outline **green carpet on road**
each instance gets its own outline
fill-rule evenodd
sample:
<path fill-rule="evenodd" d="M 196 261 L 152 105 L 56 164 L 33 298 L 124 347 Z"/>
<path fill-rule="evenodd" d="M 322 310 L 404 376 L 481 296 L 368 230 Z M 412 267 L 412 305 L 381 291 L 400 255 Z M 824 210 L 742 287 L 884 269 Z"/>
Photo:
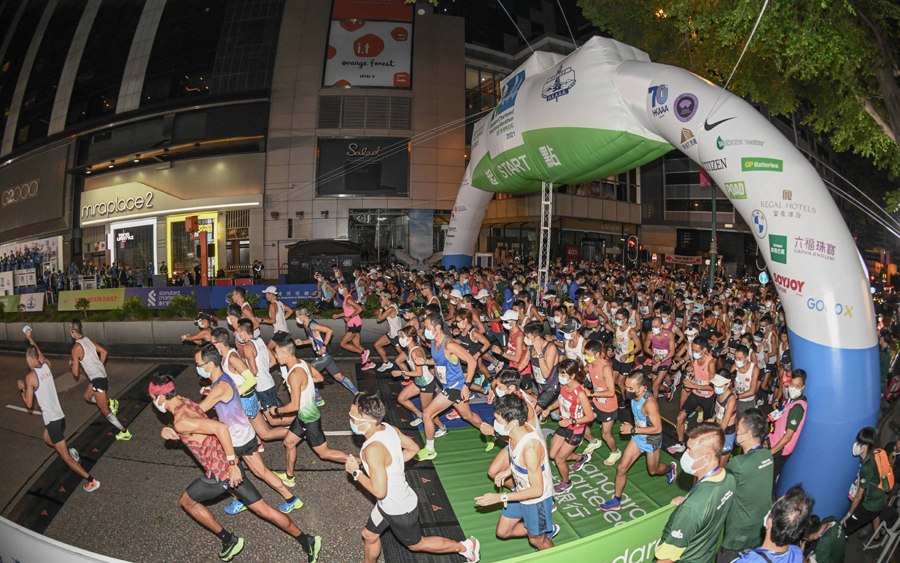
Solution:
<path fill-rule="evenodd" d="M 566 493 L 555 496 L 558 510 L 553 515 L 553 523 L 561 525 L 561 533 L 553 540 L 557 545 L 589 536 L 640 517 L 669 503 L 674 497 L 686 494 L 693 482 L 693 477 L 679 473 L 677 482 L 668 486 L 665 476 L 652 477 L 648 474 L 645 455 L 638 459 L 629 472 L 620 510 L 603 513 L 598 506 L 613 496 L 616 466 L 606 467 L 601 461 L 610 454 L 606 445 L 595 451 L 591 462 L 578 473 L 570 472 L 570 478 L 575 486 Z M 496 537 L 495 532 L 502 505 L 485 508 L 477 507 L 474 498 L 490 492 L 499 492 L 487 475 L 488 466 L 500 450 L 501 442 L 490 452 L 484 452 L 485 441 L 475 428 L 452 428 L 449 434 L 436 440 L 437 456 L 433 462 L 459 522 L 467 536 L 476 536 L 481 543 L 482 562 L 493 563 L 531 553 L 533 549 L 525 538 L 502 540 Z M 613 431 L 622 451 L 628 440 L 618 437 L 618 423 Z M 661 463 L 671 463 L 674 459 L 663 450 Z M 555 465 L 552 469 L 555 484 L 560 481 Z M 549 422 L 543 427 L 555 429 L 556 425 Z M 591 428 L 599 436 L 599 426 Z M 577 450 L 582 451 L 587 445 L 583 444 Z"/>

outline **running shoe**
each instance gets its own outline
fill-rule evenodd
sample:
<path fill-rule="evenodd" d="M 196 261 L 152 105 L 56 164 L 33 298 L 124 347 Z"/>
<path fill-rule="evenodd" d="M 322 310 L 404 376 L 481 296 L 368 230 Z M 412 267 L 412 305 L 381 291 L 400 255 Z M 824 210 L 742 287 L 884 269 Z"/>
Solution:
<path fill-rule="evenodd" d="M 200 394 L 203 396 L 208 396 L 210 392 L 210 387 L 208 386 L 204 386 L 200 388 Z"/>
<path fill-rule="evenodd" d="M 554 494 L 561 494 L 567 491 L 573 487 L 573 484 L 570 480 L 565 482 L 561 482 L 557 484 L 554 488 Z"/>
<path fill-rule="evenodd" d="M 602 445 L 601 441 L 598 439 L 594 439 L 593 441 L 589 442 L 583 453 L 588 455 L 590 454 Z"/>
<path fill-rule="evenodd" d="M 621 505 L 621 501 L 615 497 L 612 497 L 610 500 L 600 505 L 599 508 L 603 511 L 607 511 L 619 509 Z"/>
<path fill-rule="evenodd" d="M 290 502 L 286 501 L 278 507 L 278 510 L 283 513 L 287 514 L 291 512 L 296 509 L 303 508 L 304 504 L 299 498 L 295 497 L 294 501 Z"/>
<path fill-rule="evenodd" d="M 702 411 L 697 414 L 697 420 L 698 424 L 703 422 L 704 418 L 704 414 Z"/>
<path fill-rule="evenodd" d="M 109 408 L 113 416 L 116 416 L 118 412 L 119 405 L 119 401 L 114 399 L 110 399 L 108 400 Z"/>
<path fill-rule="evenodd" d="M 492 388 L 488 388 L 488 392 L 486 396 L 487 400 L 487 402 L 490 406 L 493 403 L 495 396 L 495 395 Z"/>
<path fill-rule="evenodd" d="M 289 476 L 285 473 L 273 472 L 278 478 L 282 480 L 282 481 L 286 487 L 293 488 L 296 484 L 294 476 Z"/>
<path fill-rule="evenodd" d="M 582 454 L 581 459 L 575 462 L 573 466 L 573 471 L 576 472 L 580 471 L 591 459 L 591 454 Z"/>
<path fill-rule="evenodd" d="M 461 543 L 465 547 L 465 551 L 459 554 L 466 558 L 467 563 L 477 563 L 480 559 L 480 544 L 478 540 L 473 537 L 471 537 Z"/>
<path fill-rule="evenodd" d="M 390 369 L 393 365 L 392 363 L 386 362 L 377 368 L 378 373 L 379 372 L 384 372 Z"/>
<path fill-rule="evenodd" d="M 552 540 L 555 537 L 560 533 L 561 529 L 560 525 L 554 524 L 551 531 L 547 535 L 548 539 Z"/>
<path fill-rule="evenodd" d="M 677 386 L 673 386 L 666 395 L 666 400 L 667 402 L 671 402 L 673 400 Z"/>
<path fill-rule="evenodd" d="M 370 351 L 366 348 L 361 355 L 361 362 L 364 364 L 370 363 L 368 361 L 370 355 Z"/>
<path fill-rule="evenodd" d="M 460 416 L 456 409 L 451 409 L 446 415 L 446 419 L 449 420 L 456 420 L 460 418 Z"/>
<path fill-rule="evenodd" d="M 686 450 L 686 448 L 684 444 L 679 442 L 668 448 L 667 447 L 667 451 L 671 454 L 682 453 Z"/>
<path fill-rule="evenodd" d="M 437 452 L 433 450 L 426 447 L 421 449 L 416 456 L 416 460 L 420 461 L 431 460 L 437 458 Z"/>
<path fill-rule="evenodd" d="M 413 380 L 405 379 L 401 382 L 401 384 L 404 388 L 405 387 L 411 384 Z"/>
<path fill-rule="evenodd" d="M 100 481 L 95 478 L 90 481 L 90 482 L 86 484 L 83 488 L 86 492 L 92 492 L 96 490 L 100 487 Z"/>
<path fill-rule="evenodd" d="M 232 541 L 226 545 L 223 541 L 223 548 L 219 555 L 220 559 L 226 562 L 231 560 L 243 550 L 244 544 L 243 538 L 232 536 Z"/>
<path fill-rule="evenodd" d="M 443 437 L 449 433 L 449 431 L 448 427 L 444 426 L 442 427 L 438 427 L 435 432 L 435 438 Z"/>
<path fill-rule="evenodd" d="M 495 436 L 486 436 L 487 443 L 485 448 L 485 452 L 490 452 L 495 446 Z"/>
<path fill-rule="evenodd" d="M 677 466 L 675 462 L 671 462 L 669 465 L 670 469 L 666 476 L 668 484 L 673 484 L 677 478 Z"/>
<path fill-rule="evenodd" d="M 375 368 L 376 366 L 374 362 L 368 362 L 363 365 L 361 369 L 366 370 L 371 370 Z"/>
<path fill-rule="evenodd" d="M 308 557 L 308 563 L 317 563 L 319 554 L 321 550 L 322 544 L 322 540 L 321 536 L 315 536 L 312 543 L 310 547 L 310 552 L 307 553 Z"/>
<path fill-rule="evenodd" d="M 263 453 L 265 450 L 264 444 L 261 441 L 258 445 L 257 450 L 258 453 Z"/>
<path fill-rule="evenodd" d="M 622 451 L 618 450 L 613 452 L 603 461 L 604 465 L 611 466 L 618 462 L 622 455 Z"/>
<path fill-rule="evenodd" d="M 69 448 L 68 452 L 75 462 L 78 463 L 80 462 L 80 455 L 78 451 L 74 448 Z"/>
<path fill-rule="evenodd" d="M 315 403 L 317 407 L 321 407 L 325 405 L 326 404 L 325 400 L 321 396 L 317 396 L 315 400 Z"/>
<path fill-rule="evenodd" d="M 423 424 L 423 418 L 420 416 L 415 417 L 410 423 L 411 428 L 412 427 L 418 427 L 419 425 Z"/>
<path fill-rule="evenodd" d="M 132 435 L 128 429 L 124 429 L 115 436 L 116 440 L 123 441 L 127 441 L 131 440 L 132 436 Z"/>
<path fill-rule="evenodd" d="M 247 508 L 239 499 L 235 498 L 230 505 L 226 506 L 224 509 L 225 512 L 230 515 L 235 515 L 247 509 Z"/>

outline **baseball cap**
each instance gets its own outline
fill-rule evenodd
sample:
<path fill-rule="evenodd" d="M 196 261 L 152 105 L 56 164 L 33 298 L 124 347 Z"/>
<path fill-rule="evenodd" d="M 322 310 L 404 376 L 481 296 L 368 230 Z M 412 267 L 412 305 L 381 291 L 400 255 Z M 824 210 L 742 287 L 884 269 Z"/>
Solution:
<path fill-rule="evenodd" d="M 463 297 L 461 291 L 457 289 L 453 289 L 450 293 L 451 298 L 462 299 Z"/>
<path fill-rule="evenodd" d="M 278 289 L 274 286 L 269 286 L 261 293 L 272 294 L 278 294 Z"/>
<path fill-rule="evenodd" d="M 515 310 L 510 309 L 501 315 L 501 320 L 508 321 L 519 321 L 519 315 Z"/>
<path fill-rule="evenodd" d="M 475 296 L 475 298 L 479 300 L 481 299 L 488 298 L 489 294 L 487 290 L 485 289 L 481 289 Z M 452 296 L 452 291 L 451 294 Z"/>

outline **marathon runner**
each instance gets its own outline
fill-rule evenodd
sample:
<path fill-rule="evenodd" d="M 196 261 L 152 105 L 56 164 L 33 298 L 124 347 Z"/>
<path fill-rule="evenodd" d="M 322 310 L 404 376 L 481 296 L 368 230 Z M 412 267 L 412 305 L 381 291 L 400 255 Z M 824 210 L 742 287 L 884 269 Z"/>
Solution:
<path fill-rule="evenodd" d="M 593 421 L 595 416 L 587 395 L 582 385 L 585 379 L 585 374 L 578 361 L 566 359 L 559 363 L 559 398 L 550 409 L 552 411 L 558 405 L 560 415 L 559 426 L 551 442 L 550 455 L 554 460 L 560 475 L 560 483 L 554 487 L 554 493 L 561 494 L 572 488 L 573 484 L 569 477 L 568 461 L 576 461 L 572 471 L 580 471 L 591 458 L 590 454 L 574 454 L 577 448 L 583 440 L 586 425 Z"/>
<path fill-rule="evenodd" d="M 346 283 L 342 282 L 338 286 L 338 292 L 343 299 L 342 306 L 342 312 L 332 315 L 333 319 L 343 318 L 346 324 L 346 330 L 340 341 L 341 348 L 351 352 L 360 354 L 362 366 L 362 369 L 367 370 L 375 368 L 374 362 L 369 362 L 369 351 L 363 348 L 360 343 L 362 322 L 360 315 L 363 309 L 350 293 Z"/>
<path fill-rule="evenodd" d="M 410 423 L 411 428 L 423 424 L 422 413 L 411 400 L 418 396 L 423 410 L 427 408 L 439 387 L 439 383 L 427 366 L 425 353 L 419 343 L 418 336 L 414 327 L 409 326 L 402 328 L 397 338 L 403 350 L 396 360 L 397 365 L 407 364 L 407 370 L 400 369 L 391 371 L 391 376 L 413 381 L 413 384 L 407 385 L 398 396 L 398 403 L 416 416 Z M 448 428 L 441 422 L 439 417 L 435 417 L 434 422 L 438 427 L 435 433 L 435 437 L 442 437 L 448 433 Z"/>
<path fill-rule="evenodd" d="M 215 318 L 207 313 L 200 311 L 195 317 L 194 322 L 200 329 L 195 335 L 185 334 L 181 336 L 182 343 L 189 343 L 201 346 L 210 343 L 212 340 L 211 333 L 212 329 L 211 324 L 215 322 Z M 201 378 L 199 381 L 201 395 L 205 396 L 209 393 L 210 387 L 210 382 Z"/>
<path fill-rule="evenodd" d="M 652 392 L 655 397 L 659 397 L 664 383 L 668 389 L 668 375 L 676 349 L 675 332 L 663 331 L 663 323 L 661 317 L 653 317 L 651 321 L 651 330 L 644 337 L 643 351 L 649 357 L 653 385 Z"/>
<path fill-rule="evenodd" d="M 342 374 L 329 349 L 329 345 L 333 338 L 333 329 L 312 320 L 307 307 L 299 307 L 295 312 L 296 323 L 304 330 L 308 338 L 295 339 L 294 344 L 298 346 L 309 344 L 317 357 L 309 363 L 320 372 L 326 372 L 353 394 L 357 396 L 359 392 L 350 379 Z M 324 401 L 316 388 L 316 406 L 324 406 Z"/>
<path fill-rule="evenodd" d="M 256 318 L 259 324 L 268 324 L 273 326 L 274 334 L 267 347 L 270 353 L 274 351 L 276 340 L 281 337 L 290 337 L 290 332 L 286 320 L 294 313 L 293 309 L 283 304 L 278 298 L 278 289 L 274 286 L 269 286 L 262 292 L 269 304 L 268 308 L 269 316 L 266 318 Z"/>
<path fill-rule="evenodd" d="M 404 325 L 404 321 L 400 313 L 398 305 L 392 301 L 389 294 L 380 291 L 379 295 L 381 310 L 376 318 L 376 322 L 380 323 L 386 321 L 388 326 L 388 332 L 379 337 L 374 346 L 376 353 L 382 360 L 382 364 L 378 367 L 377 371 L 382 372 L 389 370 L 393 365 L 387 358 L 385 351 L 386 346 L 391 345 L 400 353 L 400 348 L 398 338 L 399 331 Z"/>
<path fill-rule="evenodd" d="M 585 361 L 587 365 L 587 372 L 592 385 L 592 391 L 588 392 L 595 418 L 601 425 L 601 437 L 603 441 L 610 449 L 610 455 L 603 461 L 604 465 L 610 466 L 615 464 L 622 456 L 622 452 L 618 449 L 616 441 L 612 435 L 613 426 L 617 420 L 618 402 L 615 392 L 616 387 L 610 359 L 613 350 L 604 343 L 590 339 L 585 346 Z M 589 441 L 587 446 L 583 454 L 590 455 L 603 444 L 594 436 L 588 423 L 585 432 L 585 439 Z"/>
<path fill-rule="evenodd" d="M 677 442 L 666 450 L 671 454 L 684 452 L 686 448 L 684 441 L 685 431 L 685 424 L 689 416 L 699 408 L 704 420 L 709 420 L 713 417 L 715 399 L 713 387 L 710 383 L 711 374 L 715 373 L 715 358 L 710 354 L 709 343 L 703 336 L 696 336 L 691 343 L 692 364 L 687 370 L 693 374 L 691 378 L 685 378 L 682 383 L 685 389 L 692 391 L 681 407 L 676 421 L 675 428 L 677 436 Z"/>
<path fill-rule="evenodd" d="M 631 315 L 627 308 L 622 307 L 615 311 L 615 329 L 610 325 L 609 330 L 614 330 L 615 348 L 615 355 L 612 364 L 612 368 L 616 378 L 616 383 L 620 391 L 624 396 L 625 382 L 626 376 L 631 373 L 634 365 L 635 350 L 641 350 L 641 343 L 635 328 L 627 324 Z"/>

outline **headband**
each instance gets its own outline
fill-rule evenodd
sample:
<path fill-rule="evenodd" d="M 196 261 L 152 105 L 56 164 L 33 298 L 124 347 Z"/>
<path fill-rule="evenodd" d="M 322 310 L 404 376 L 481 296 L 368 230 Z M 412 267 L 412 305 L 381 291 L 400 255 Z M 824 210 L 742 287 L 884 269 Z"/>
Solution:
<path fill-rule="evenodd" d="M 162 385 L 159 385 L 152 383 L 149 384 L 149 393 L 156 395 L 164 395 L 175 390 L 174 382 L 170 381 Z"/>

